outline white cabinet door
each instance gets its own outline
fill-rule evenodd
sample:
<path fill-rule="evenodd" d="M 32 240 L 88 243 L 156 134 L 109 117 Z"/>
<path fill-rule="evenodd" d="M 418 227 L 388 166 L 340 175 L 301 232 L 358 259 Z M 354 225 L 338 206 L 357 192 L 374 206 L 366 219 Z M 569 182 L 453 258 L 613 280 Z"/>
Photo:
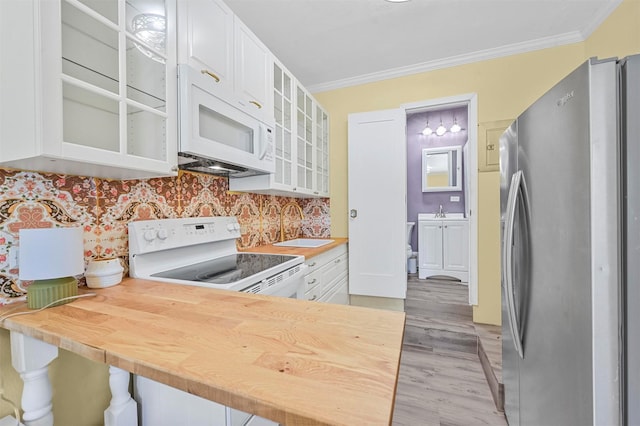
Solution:
<path fill-rule="evenodd" d="M 315 151 L 314 162 L 315 169 L 314 188 L 314 195 L 329 197 L 329 155 L 328 132 L 329 125 L 328 122 L 328 114 L 317 103 L 314 119 L 315 126 L 314 133 L 314 147 Z"/>
<path fill-rule="evenodd" d="M 267 47 L 236 17 L 234 22 L 235 32 L 234 48 L 235 56 L 235 89 L 241 107 L 250 114 L 268 123 L 272 123 L 274 119 L 271 88 L 272 74 L 272 60 L 271 55 Z"/>
<path fill-rule="evenodd" d="M 406 238 L 406 117 L 404 109 L 389 110 L 352 114 L 348 116 L 348 185 L 350 218 L 349 223 L 349 290 L 350 294 L 406 299 L 407 281 Z"/>
<path fill-rule="evenodd" d="M 438 275 L 448 276 L 460 279 L 463 282 L 468 282 L 469 269 L 468 260 L 469 235 L 468 228 L 468 220 L 418 220 L 418 236 L 419 280 Z"/>
<path fill-rule="evenodd" d="M 419 278 L 423 279 L 427 277 L 427 273 L 433 274 L 433 271 L 443 270 L 443 252 L 442 248 L 443 238 L 443 226 L 441 221 L 418 221 L 418 240 L 419 274 Z"/>
<path fill-rule="evenodd" d="M 141 376 L 134 375 L 134 397 L 138 404 L 141 426 L 173 425 L 196 426 L 218 426 L 226 424 L 226 407 L 222 405 Z"/>
<path fill-rule="evenodd" d="M 467 221 L 446 221 L 442 221 L 443 231 L 442 243 L 443 261 L 443 267 L 445 270 L 467 272 L 468 270 L 468 238 L 469 234 Z"/>
<path fill-rule="evenodd" d="M 233 34 L 234 16 L 231 10 L 220 0 L 190 0 L 179 2 L 179 26 L 180 30 L 179 43 L 179 63 L 186 63 L 211 78 L 211 90 L 225 92 L 230 95 L 233 90 Z"/>
<path fill-rule="evenodd" d="M 294 93 L 294 82 L 291 73 L 279 63 L 274 61 L 273 78 L 273 96 L 275 123 L 275 144 L 276 148 L 275 152 L 276 170 L 275 175 L 273 175 L 274 183 L 282 185 L 282 189 L 291 189 L 293 186 L 293 172 L 294 168 L 293 143 Z"/>
<path fill-rule="evenodd" d="M 3 44 L 0 66 L 0 86 L 4 92 L 0 102 L 0 149 L 3 165 L 16 168 L 121 179 L 149 177 L 176 174 L 172 170 L 177 164 L 177 91 L 175 75 L 176 65 L 175 21 L 176 17 L 175 0 L 144 2 L 140 0 L 87 2 L 44 1 L 0 2 L 0 38 L 12 42 Z M 162 41 L 134 28 L 136 22 L 142 25 L 167 25 Z M 17 103 L 12 96 L 12 87 L 20 88 L 20 97 Z"/>
<path fill-rule="evenodd" d="M 314 103 L 310 94 L 298 83 L 296 86 L 296 184 L 294 190 L 303 193 L 312 194 L 313 188 L 313 123 Z"/>

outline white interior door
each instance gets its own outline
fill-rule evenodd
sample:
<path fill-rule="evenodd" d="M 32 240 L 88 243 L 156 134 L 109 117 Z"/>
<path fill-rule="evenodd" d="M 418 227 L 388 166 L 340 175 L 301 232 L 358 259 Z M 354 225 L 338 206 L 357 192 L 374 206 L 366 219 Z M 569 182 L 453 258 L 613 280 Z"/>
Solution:
<path fill-rule="evenodd" d="M 350 114 L 348 121 L 348 158 L 349 236 L 349 294 L 405 299 L 407 286 L 406 231 L 407 214 L 406 209 L 406 114 L 404 109 L 389 110 Z"/>

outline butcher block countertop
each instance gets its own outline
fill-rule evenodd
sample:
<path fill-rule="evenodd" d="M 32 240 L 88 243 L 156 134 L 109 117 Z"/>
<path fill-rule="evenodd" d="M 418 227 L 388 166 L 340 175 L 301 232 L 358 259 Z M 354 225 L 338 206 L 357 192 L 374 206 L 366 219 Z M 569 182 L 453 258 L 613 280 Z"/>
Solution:
<path fill-rule="evenodd" d="M 272 245 L 265 245 L 242 250 L 242 251 L 262 253 L 266 253 L 286 255 L 301 255 L 308 259 L 348 242 L 348 238 L 342 238 L 330 237 L 329 239 L 335 240 L 331 243 L 315 248 L 287 247 L 283 247 Z"/>
<path fill-rule="evenodd" d="M 262 416 L 286 425 L 376 425 L 391 424 L 405 319 L 404 313 L 257 295 L 127 278 L 121 284 L 110 288 L 80 291 L 86 293 L 92 291 L 98 295 L 32 314 L 7 318 L 1 327 L 28 335 L 98 362 L 106 363 L 237 409 Z M 0 309 L 0 316 L 15 306 L 10 305 Z"/>

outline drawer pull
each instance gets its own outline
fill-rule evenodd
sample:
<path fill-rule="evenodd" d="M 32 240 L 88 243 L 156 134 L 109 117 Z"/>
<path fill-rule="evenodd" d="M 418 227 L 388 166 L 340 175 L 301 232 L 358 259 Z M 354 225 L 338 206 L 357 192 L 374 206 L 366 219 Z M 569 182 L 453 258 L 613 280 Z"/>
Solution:
<path fill-rule="evenodd" d="M 336 264 L 341 262 L 341 259 L 337 259 L 333 262 L 335 263 L 336 263 Z"/>
<path fill-rule="evenodd" d="M 316 300 L 317 296 L 318 295 L 312 295 L 314 296 L 310 299 L 308 300 L 312 301 Z"/>
<path fill-rule="evenodd" d="M 318 279 L 314 278 L 312 280 L 307 283 L 310 285 L 314 284 L 317 280 Z"/>
<path fill-rule="evenodd" d="M 309 264 L 308 263 L 308 267 L 314 267 L 316 264 L 316 262 L 313 262 Z"/>
<path fill-rule="evenodd" d="M 262 109 L 262 105 L 258 102 L 254 100 L 252 100 L 248 102 L 254 105 L 259 109 Z"/>
<path fill-rule="evenodd" d="M 201 70 L 201 73 L 204 74 L 208 75 L 213 78 L 216 82 L 220 82 L 220 78 L 215 74 L 207 70 Z"/>

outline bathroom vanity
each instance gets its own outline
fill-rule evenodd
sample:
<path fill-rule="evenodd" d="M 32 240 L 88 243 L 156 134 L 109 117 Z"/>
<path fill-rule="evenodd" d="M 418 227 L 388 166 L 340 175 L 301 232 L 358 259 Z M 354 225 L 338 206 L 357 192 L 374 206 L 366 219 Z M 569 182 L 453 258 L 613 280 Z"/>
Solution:
<path fill-rule="evenodd" d="M 449 213 L 444 215 L 438 214 L 418 214 L 418 274 L 419 279 L 425 279 L 434 276 L 446 276 L 456 278 L 464 283 L 468 283 L 469 271 L 469 230 L 468 219 L 463 217 L 463 213 Z"/>

